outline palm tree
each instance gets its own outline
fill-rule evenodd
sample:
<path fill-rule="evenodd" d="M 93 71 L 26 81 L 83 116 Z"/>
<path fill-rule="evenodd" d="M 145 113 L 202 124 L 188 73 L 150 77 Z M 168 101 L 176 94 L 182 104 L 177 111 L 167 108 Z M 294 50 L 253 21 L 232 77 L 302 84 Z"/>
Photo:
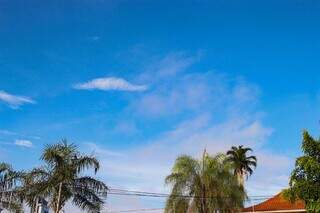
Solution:
<path fill-rule="evenodd" d="M 0 212 L 4 209 L 8 210 L 12 212 L 22 212 L 22 201 L 18 188 L 18 184 L 20 176 L 21 173 L 19 172 L 14 171 L 10 165 L 5 163 L 0 163 Z"/>
<path fill-rule="evenodd" d="M 181 156 L 177 158 L 173 167 L 172 172 L 165 180 L 166 184 L 171 184 L 172 188 L 171 193 L 167 200 L 166 205 L 165 212 L 168 213 L 193 212 L 204 213 L 212 213 L 217 211 L 222 212 L 239 212 L 239 209 L 243 206 L 243 202 L 246 197 L 246 194 L 243 188 L 238 185 L 236 177 L 232 173 L 231 166 L 229 163 L 225 163 L 225 155 L 221 154 L 214 156 L 209 156 L 205 151 L 202 158 L 202 159 L 198 160 L 186 155 Z"/>
<path fill-rule="evenodd" d="M 41 158 L 45 163 L 44 167 L 37 168 L 26 174 L 24 178 L 25 183 L 24 192 L 26 202 L 33 210 L 37 199 L 42 198 L 48 199 L 51 208 L 57 213 L 62 209 L 68 200 L 71 200 L 73 204 L 89 212 L 99 212 L 104 202 L 103 199 L 107 196 L 108 187 L 101 181 L 89 176 L 82 176 L 85 170 L 93 168 L 95 174 L 100 168 L 99 162 L 95 157 L 83 155 L 78 152 L 77 147 L 73 144 L 68 144 L 66 140 L 63 140 L 56 144 L 46 146 L 42 155 Z"/>
<path fill-rule="evenodd" d="M 257 160 L 256 156 L 247 156 L 248 151 L 252 152 L 252 148 L 246 148 L 241 145 L 237 147 L 233 146 L 232 145 L 231 150 L 227 151 L 227 161 L 232 163 L 233 165 L 234 171 L 234 175 L 237 177 L 239 185 L 243 186 L 244 184 L 244 177 L 248 178 L 248 176 L 252 175 L 254 167 L 255 169 L 257 165 Z"/>

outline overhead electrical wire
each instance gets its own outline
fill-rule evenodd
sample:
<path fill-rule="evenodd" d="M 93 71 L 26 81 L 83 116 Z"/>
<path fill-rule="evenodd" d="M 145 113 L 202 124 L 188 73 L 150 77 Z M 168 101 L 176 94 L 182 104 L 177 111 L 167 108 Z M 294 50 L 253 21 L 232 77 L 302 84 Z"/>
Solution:
<path fill-rule="evenodd" d="M 170 196 L 177 197 L 187 198 L 200 199 L 212 199 L 215 197 L 198 197 L 194 196 L 177 194 L 178 195 L 172 194 L 162 193 L 152 192 L 140 191 L 132 190 L 120 189 L 114 188 L 110 188 L 108 194 L 112 195 L 127 196 L 132 196 L 147 197 L 162 198 L 166 198 Z M 274 196 L 262 195 L 260 196 L 247 196 L 249 197 L 245 200 L 262 200 L 267 199 L 272 197 Z M 225 197 L 226 199 L 230 197 Z"/>
<path fill-rule="evenodd" d="M 146 212 L 155 211 L 162 210 L 165 208 L 146 208 L 142 209 L 133 209 L 127 210 L 111 211 L 105 213 L 118 213 L 133 212 Z"/>
<path fill-rule="evenodd" d="M 109 195 L 124 196 L 134 196 L 141 197 L 162 198 L 166 198 L 170 196 L 180 197 L 184 198 L 201 199 L 212 199 L 215 197 L 199 197 L 187 195 L 177 195 L 165 193 L 151 192 L 132 190 L 114 188 L 110 188 L 108 193 Z M 126 210 L 112 211 L 108 211 L 105 213 L 111 213 L 140 212 L 151 212 L 159 210 L 163 210 L 165 208 L 146 208 L 142 209 L 132 209 Z M 256 201 L 265 200 L 270 198 L 274 196 L 270 195 L 253 195 L 247 197 L 246 201 Z M 230 197 L 226 197 L 224 198 L 228 198 Z"/>

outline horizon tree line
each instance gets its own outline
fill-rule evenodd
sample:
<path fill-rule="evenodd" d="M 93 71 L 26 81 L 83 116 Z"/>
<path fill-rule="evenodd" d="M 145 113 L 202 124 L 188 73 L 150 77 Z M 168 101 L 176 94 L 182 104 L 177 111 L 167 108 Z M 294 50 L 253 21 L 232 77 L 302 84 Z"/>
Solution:
<path fill-rule="evenodd" d="M 69 202 L 87 212 L 100 212 L 102 208 L 108 193 L 108 188 L 105 183 L 91 176 L 87 175 L 87 170 L 92 170 L 95 175 L 100 167 L 100 163 L 96 157 L 92 155 L 86 155 L 79 152 L 77 146 L 64 139 L 57 143 L 50 145 L 46 145 L 40 158 L 44 165 L 32 169 L 29 171 L 14 171 L 12 167 L 5 163 L 0 163 L 0 210 L 5 209 L 10 212 L 24 212 L 22 204 L 26 204 L 30 209 L 30 213 L 35 213 L 38 199 L 44 199 L 48 201 L 50 209 L 55 213 L 59 213 L 63 208 L 67 202 Z M 246 155 L 253 150 L 242 146 L 233 147 L 224 154 L 210 155 L 204 150 L 202 159 L 198 160 L 186 155 L 179 156 L 176 161 L 172 169 L 172 173 L 166 177 L 165 183 L 172 186 L 171 193 L 166 202 L 165 213 L 172 213 L 189 212 L 196 213 L 209 213 L 219 211 L 222 213 L 236 212 L 243 207 L 244 201 L 247 197 L 244 185 L 244 179 L 251 175 L 254 169 L 257 165 L 257 161 L 256 157 Z"/>

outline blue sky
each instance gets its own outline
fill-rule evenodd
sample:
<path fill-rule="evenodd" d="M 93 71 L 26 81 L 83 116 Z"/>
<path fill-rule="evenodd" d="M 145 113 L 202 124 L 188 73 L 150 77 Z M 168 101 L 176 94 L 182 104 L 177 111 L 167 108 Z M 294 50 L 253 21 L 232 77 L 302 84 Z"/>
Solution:
<path fill-rule="evenodd" d="M 252 194 L 273 194 L 285 186 L 296 156 L 300 154 L 301 131 L 308 128 L 315 137 L 319 135 L 319 121 L 320 39 L 320 28 L 319 1 L 299 1 L 110 1 L 99 0 L 41 1 L 32 0 L 27 2 L 2 0 L 0 4 L 0 137 L 0 160 L 12 163 L 17 169 L 27 169 L 39 164 L 39 156 L 44 145 L 66 138 L 75 143 L 85 152 L 97 154 L 105 165 L 99 175 L 111 186 L 152 191 L 164 191 L 163 178 L 169 171 L 175 157 L 183 152 L 197 157 L 205 146 L 212 153 L 224 151 L 232 145 L 243 144 L 253 147 L 260 163 L 256 173 L 248 182 L 248 191 Z M 132 207 L 157 207 L 163 204 L 157 201 L 132 200 Z M 108 207 L 115 209 L 121 208 L 121 199 L 113 198 Z"/>

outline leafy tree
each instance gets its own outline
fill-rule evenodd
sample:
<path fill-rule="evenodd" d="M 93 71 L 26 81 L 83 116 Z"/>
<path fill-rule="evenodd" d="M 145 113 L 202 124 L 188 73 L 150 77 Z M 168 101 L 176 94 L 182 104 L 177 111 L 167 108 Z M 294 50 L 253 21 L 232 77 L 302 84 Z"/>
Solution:
<path fill-rule="evenodd" d="M 4 209 L 5 209 L 11 212 L 22 212 L 22 202 L 20 194 L 18 189 L 19 185 L 18 184 L 20 176 L 21 173 L 19 172 L 14 171 L 10 165 L 5 163 L 0 163 L 0 211 Z"/>
<path fill-rule="evenodd" d="M 291 201 L 295 201 L 296 199 L 300 199 L 304 201 L 306 205 L 308 212 L 320 212 L 320 139 L 317 140 L 310 136 L 308 132 L 304 130 L 303 135 L 302 148 L 303 154 L 304 155 L 296 159 L 295 167 L 291 175 L 289 185 L 290 186 L 288 190 L 285 190 L 285 196 L 291 200 Z"/>
<path fill-rule="evenodd" d="M 209 156 L 205 151 L 202 158 L 202 159 L 198 160 L 186 155 L 183 155 L 177 158 L 170 175 L 166 177 L 165 184 L 171 184 L 172 188 L 169 198 L 167 199 L 165 211 L 167 213 L 177 213 L 191 211 L 201 213 L 212 213 L 217 211 L 222 212 L 239 212 L 239 209 L 243 206 L 243 202 L 246 197 L 246 193 L 242 187 L 238 185 L 236 178 L 232 173 L 231 167 L 231 163 L 225 163 L 225 155 L 220 154 L 215 156 Z"/>
<path fill-rule="evenodd" d="M 255 169 L 257 165 L 257 158 L 254 156 L 247 156 L 248 151 L 252 152 L 252 148 L 246 148 L 241 145 L 237 147 L 233 146 L 232 145 L 231 150 L 227 151 L 227 161 L 232 163 L 234 170 L 234 175 L 237 176 L 238 182 L 242 187 L 244 184 L 244 177 L 248 178 L 249 175 L 252 175 L 254 167 Z"/>
<path fill-rule="evenodd" d="M 100 166 L 98 161 L 95 157 L 83 155 L 78 152 L 77 147 L 73 144 L 69 144 L 65 139 L 59 143 L 53 145 L 49 145 L 45 148 L 41 158 L 45 163 L 44 167 L 37 168 L 26 174 L 24 178 L 24 197 L 29 206 L 34 210 L 36 199 L 43 198 L 49 199 L 50 207 L 57 213 L 61 210 L 68 200 L 71 200 L 73 204 L 89 212 L 99 212 L 104 202 L 102 199 L 106 197 L 108 188 L 104 183 L 92 177 L 82 175 L 85 170 L 93 168 L 95 173 L 97 172 Z"/>

